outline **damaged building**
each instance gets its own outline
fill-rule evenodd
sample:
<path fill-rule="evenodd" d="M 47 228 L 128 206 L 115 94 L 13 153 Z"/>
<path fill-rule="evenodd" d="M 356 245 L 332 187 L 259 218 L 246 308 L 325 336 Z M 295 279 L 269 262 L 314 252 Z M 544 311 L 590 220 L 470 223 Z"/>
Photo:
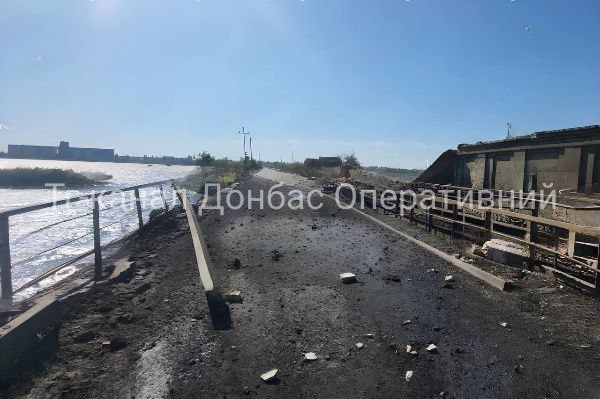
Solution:
<path fill-rule="evenodd" d="M 502 140 L 459 145 L 457 150 L 447 150 L 425 171 L 414 181 L 425 183 L 450 184 L 456 186 L 480 189 L 485 188 L 501 190 L 530 191 L 530 175 L 535 174 L 540 188 L 549 186 L 561 192 L 576 192 L 588 194 L 600 193 L 600 124 L 566 129 L 536 132 L 528 135 L 512 137 Z"/>

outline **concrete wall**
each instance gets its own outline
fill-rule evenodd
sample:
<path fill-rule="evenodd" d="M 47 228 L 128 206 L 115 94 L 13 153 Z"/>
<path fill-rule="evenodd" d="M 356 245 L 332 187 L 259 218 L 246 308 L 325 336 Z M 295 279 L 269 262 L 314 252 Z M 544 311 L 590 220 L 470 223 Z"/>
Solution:
<path fill-rule="evenodd" d="M 552 188 L 557 190 L 566 189 L 573 189 L 582 184 L 580 179 L 582 156 L 581 147 L 568 147 L 566 148 L 510 151 L 485 154 L 473 154 L 460 156 L 457 165 L 454 184 L 464 186 L 482 189 L 485 169 L 485 157 L 488 158 L 490 172 L 490 187 L 499 190 L 529 190 L 529 173 L 535 173 L 538 177 L 538 189 L 543 189 L 543 183 L 553 184 Z M 596 164 L 594 181 L 597 185 L 600 176 L 600 170 L 596 171 L 598 164 Z M 582 169 L 586 170 L 587 164 Z"/>
<path fill-rule="evenodd" d="M 515 188 L 514 175 L 515 170 L 514 159 L 514 152 L 509 152 L 507 153 L 492 154 L 493 164 L 491 178 L 491 188 L 501 190 L 514 190 L 519 188 Z"/>
<path fill-rule="evenodd" d="M 555 189 L 557 189 L 559 157 L 563 150 L 557 149 L 542 149 L 540 150 L 528 150 L 526 154 L 525 171 L 525 188 L 527 192 L 531 188 L 528 181 L 530 174 L 536 174 L 538 182 L 538 190 L 542 188 L 544 184 L 548 185 L 552 184 Z"/>
<path fill-rule="evenodd" d="M 457 163 L 459 169 L 458 178 L 459 176 L 459 181 L 458 185 L 468 187 L 472 187 L 478 189 L 482 189 L 483 185 L 485 169 L 485 155 L 469 155 L 461 157 L 460 162 Z"/>

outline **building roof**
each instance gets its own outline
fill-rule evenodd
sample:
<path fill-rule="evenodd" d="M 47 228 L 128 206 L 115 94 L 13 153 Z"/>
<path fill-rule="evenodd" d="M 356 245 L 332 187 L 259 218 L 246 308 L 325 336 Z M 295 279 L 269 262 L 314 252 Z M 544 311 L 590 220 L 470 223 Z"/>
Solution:
<path fill-rule="evenodd" d="M 484 152 L 488 150 L 507 149 L 514 149 L 515 147 L 532 146 L 547 144 L 558 144 L 570 142 L 582 142 L 587 141 L 600 140 L 600 125 L 585 126 L 555 130 L 534 132 L 532 134 L 507 138 L 503 140 L 498 140 L 483 142 L 479 142 L 472 144 L 459 144 L 458 149 L 459 153 L 469 153 Z"/>

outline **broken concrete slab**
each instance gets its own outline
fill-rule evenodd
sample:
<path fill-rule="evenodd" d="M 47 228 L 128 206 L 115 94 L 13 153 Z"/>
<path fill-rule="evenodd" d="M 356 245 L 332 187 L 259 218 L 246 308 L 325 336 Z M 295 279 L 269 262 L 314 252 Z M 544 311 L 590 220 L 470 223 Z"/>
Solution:
<path fill-rule="evenodd" d="M 414 372 L 411 370 L 407 371 L 406 370 L 405 379 L 407 382 L 411 380 L 413 376 Z"/>
<path fill-rule="evenodd" d="M 312 361 L 317 360 L 317 355 L 313 352 L 307 352 L 309 353 L 305 353 L 304 356 L 306 361 Z"/>
<path fill-rule="evenodd" d="M 276 374 L 278 373 L 278 369 L 272 369 L 262 374 L 260 377 L 263 381 L 268 382 L 272 382 L 275 378 Z"/>
<path fill-rule="evenodd" d="M 360 342 L 359 342 L 355 344 L 356 348 L 358 349 L 362 349 L 364 346 L 364 344 Z"/>
<path fill-rule="evenodd" d="M 342 283 L 347 284 L 351 284 L 356 282 L 356 275 L 352 273 L 347 272 L 345 273 L 341 273 L 339 276 L 340 279 Z"/>
<path fill-rule="evenodd" d="M 226 302 L 233 303 L 241 303 L 243 302 L 243 298 L 240 291 L 236 290 L 225 294 L 224 293 L 223 298 Z"/>
<path fill-rule="evenodd" d="M 483 245 L 482 249 L 486 254 L 486 258 L 493 261 L 504 264 L 521 268 L 524 262 L 529 258 L 529 251 L 525 246 L 505 240 L 497 239 L 493 239 L 488 241 Z"/>
<path fill-rule="evenodd" d="M 435 344 L 431 344 L 426 347 L 426 350 L 431 353 L 437 353 L 437 346 Z"/>
<path fill-rule="evenodd" d="M 446 275 L 444 279 L 445 282 L 453 282 L 454 280 L 454 276 L 452 275 Z"/>

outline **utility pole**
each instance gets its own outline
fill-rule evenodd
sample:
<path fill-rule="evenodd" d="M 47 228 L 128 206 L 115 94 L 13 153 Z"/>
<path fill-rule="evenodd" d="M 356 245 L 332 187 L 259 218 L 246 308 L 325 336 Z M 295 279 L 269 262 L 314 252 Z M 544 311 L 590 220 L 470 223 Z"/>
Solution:
<path fill-rule="evenodd" d="M 511 132 L 512 126 L 513 125 L 509 122 L 505 125 L 507 125 L 507 137 L 505 138 L 509 139 L 512 138 Z"/>
<path fill-rule="evenodd" d="M 252 138 L 250 135 L 249 141 L 250 139 L 249 145 L 250 143 L 250 159 L 252 162 L 253 158 L 252 143 Z"/>
<path fill-rule="evenodd" d="M 247 157 L 246 147 L 246 135 L 250 135 L 250 132 L 245 131 L 245 127 L 243 125 L 242 130 L 242 132 L 237 131 L 239 132 L 238 133 L 243 135 L 243 160 L 245 166 L 248 156 Z"/>

